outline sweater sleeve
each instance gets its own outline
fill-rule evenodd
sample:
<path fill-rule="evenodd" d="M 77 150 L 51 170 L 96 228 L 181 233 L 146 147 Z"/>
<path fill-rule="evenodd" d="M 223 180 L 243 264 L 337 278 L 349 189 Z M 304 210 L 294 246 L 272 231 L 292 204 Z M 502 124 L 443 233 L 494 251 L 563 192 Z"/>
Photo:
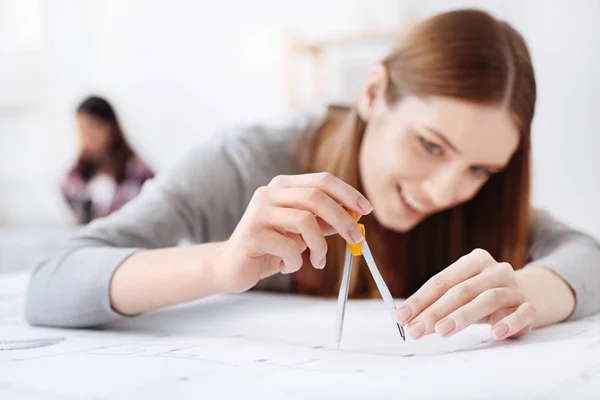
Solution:
<path fill-rule="evenodd" d="M 582 232 L 576 230 L 557 220 L 548 212 L 541 210 L 534 210 L 533 222 L 530 234 L 530 247 L 529 254 L 530 260 L 527 266 L 538 266 L 550 269 L 564 280 L 571 288 L 575 295 L 576 305 L 574 311 L 568 319 L 574 319 L 591 315 L 600 311 L 600 245 L 594 238 Z"/>
<path fill-rule="evenodd" d="M 184 242 L 199 243 L 226 240 L 235 228 L 256 188 L 267 184 L 274 176 L 295 172 L 289 163 L 288 148 L 293 132 L 297 131 L 297 124 L 292 124 L 285 129 L 254 126 L 231 130 L 196 147 L 171 169 L 146 182 L 138 196 L 111 215 L 94 221 L 85 227 L 60 250 L 42 261 L 32 274 L 28 289 L 25 313 L 27 321 L 33 325 L 46 325 L 66 327 L 86 327 L 104 324 L 122 317 L 110 305 L 110 282 L 115 271 L 123 261 L 140 249 L 153 249 L 177 246 Z"/>

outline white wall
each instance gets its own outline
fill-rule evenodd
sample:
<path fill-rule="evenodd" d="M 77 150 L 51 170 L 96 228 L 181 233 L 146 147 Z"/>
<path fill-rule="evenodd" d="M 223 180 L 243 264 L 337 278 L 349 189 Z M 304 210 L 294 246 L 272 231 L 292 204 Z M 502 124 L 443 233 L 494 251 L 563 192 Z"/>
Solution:
<path fill-rule="evenodd" d="M 0 88 L 13 87 L 0 93 L 0 219 L 24 223 L 64 223 L 69 217 L 57 194 L 58 181 L 75 153 L 72 111 L 81 97 L 92 91 L 109 96 L 115 104 L 133 144 L 155 168 L 160 169 L 181 155 L 189 145 L 231 124 L 270 117 L 286 111 L 284 56 L 287 34 L 328 35 L 364 28 L 395 27 L 406 11 L 420 18 L 453 7 L 480 6 L 507 20 L 523 33 L 532 51 L 538 80 L 539 100 L 534 126 L 535 176 L 534 201 L 574 225 L 600 237 L 600 187 L 598 176 L 600 157 L 595 156 L 600 144 L 599 128 L 600 82 L 600 1 L 500 1 L 312 0 L 198 1 L 192 0 L 162 1 L 107 0 L 100 2 L 76 0 L 0 0 L 0 36 L 17 35 L 21 40 L 0 40 Z M 23 28 L 18 17 L 28 8 L 39 16 Z M 14 88 L 13 75 L 21 90 Z M 23 132 L 17 139 L 12 133 Z"/>

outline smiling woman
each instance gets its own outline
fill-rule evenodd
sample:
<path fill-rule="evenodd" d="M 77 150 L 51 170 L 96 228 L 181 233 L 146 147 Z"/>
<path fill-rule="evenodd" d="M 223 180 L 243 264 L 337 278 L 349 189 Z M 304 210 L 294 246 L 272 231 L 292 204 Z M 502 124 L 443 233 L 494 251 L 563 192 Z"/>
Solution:
<path fill-rule="evenodd" d="M 372 130 L 366 131 L 361 150 L 361 168 L 363 185 L 367 193 L 389 193 L 393 195 L 388 203 L 376 204 L 375 216 L 379 213 L 384 227 L 397 231 L 407 231 L 428 215 L 448 209 L 472 199 L 493 173 L 497 173 L 505 169 L 519 145 L 519 132 L 508 111 L 502 106 L 483 106 L 450 98 L 434 97 L 425 99 L 410 95 L 393 108 L 393 113 L 379 125 L 375 123 Z M 387 184 L 398 189 L 399 199 L 394 194 L 394 190 L 382 190 L 375 186 Z M 380 173 L 387 170 L 391 172 L 388 177 Z M 375 197 L 369 197 L 376 203 Z"/>
<path fill-rule="evenodd" d="M 429 278 L 475 248 L 483 248 L 495 258 L 509 263 L 519 269 L 528 263 L 528 233 L 530 229 L 530 128 L 536 101 L 536 84 L 528 50 L 521 36 L 511 27 L 477 11 L 463 11 L 438 15 L 418 25 L 404 37 L 381 64 L 374 66 L 367 78 L 356 108 L 337 121 L 331 119 L 316 137 L 304 171 L 309 172 L 328 171 L 362 191 L 374 206 L 373 214 L 364 218 L 368 234 L 377 237 L 373 246 L 397 295 L 406 296 L 415 291 Z M 297 279 L 306 292 L 327 293 L 334 288 L 340 272 L 329 272 L 326 279 L 302 279 L 315 272 L 301 270 Z M 365 265 L 355 271 L 362 279 L 355 279 L 351 292 L 376 294 L 376 289 L 366 276 Z M 329 265 L 340 265 L 343 243 L 334 238 L 329 238 Z M 334 147 L 344 150 L 344 154 L 336 155 Z"/>
<path fill-rule="evenodd" d="M 43 261 L 32 276 L 26 314 L 30 323 L 66 326 L 91 326 L 217 293 L 269 288 L 324 296 L 335 295 L 339 286 L 345 245 L 362 241 L 360 229 L 346 210 L 355 211 L 365 226 L 372 252 L 394 296 L 408 298 L 396 315 L 399 322 L 408 325 L 408 335 L 415 339 L 434 332 L 445 337 L 477 322 L 489 323 L 498 339 L 525 334 L 529 329 L 600 311 L 600 248 L 592 238 L 571 229 L 530 206 L 530 129 L 536 101 L 536 84 L 528 50 L 521 36 L 508 25 L 481 11 L 462 10 L 440 14 L 417 25 L 382 62 L 373 67 L 354 108 L 296 121 L 285 128 L 254 126 L 226 132 L 216 140 L 196 148 L 172 170 L 157 176 L 136 199 L 109 217 L 96 220 L 73 238 L 61 253 Z M 364 264 L 352 269 L 350 295 L 356 297 L 379 296 Z M 197 244 L 181 248 L 176 245 L 183 239 Z"/>

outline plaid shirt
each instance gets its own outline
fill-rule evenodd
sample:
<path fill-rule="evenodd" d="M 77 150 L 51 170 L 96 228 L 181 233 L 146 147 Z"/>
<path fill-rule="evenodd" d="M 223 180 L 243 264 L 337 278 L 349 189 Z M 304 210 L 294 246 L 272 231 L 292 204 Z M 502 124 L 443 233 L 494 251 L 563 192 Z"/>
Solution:
<path fill-rule="evenodd" d="M 77 170 L 73 167 L 61 183 L 61 193 L 79 222 L 85 224 L 96 218 L 107 216 L 118 209 L 138 195 L 145 181 L 154 177 L 153 171 L 139 159 L 134 157 L 127 162 L 124 180 L 117 184 L 114 178 L 104 175 L 96 175 L 86 183 Z"/>

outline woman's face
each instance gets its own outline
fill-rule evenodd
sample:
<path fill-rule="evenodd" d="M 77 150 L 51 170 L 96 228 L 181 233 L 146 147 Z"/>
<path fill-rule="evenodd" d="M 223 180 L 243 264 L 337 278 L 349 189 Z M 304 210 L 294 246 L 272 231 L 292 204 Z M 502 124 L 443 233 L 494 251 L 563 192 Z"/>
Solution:
<path fill-rule="evenodd" d="M 80 137 L 80 141 L 83 154 L 88 158 L 93 159 L 97 159 L 106 153 L 110 145 L 111 139 L 111 130 L 112 128 L 110 124 L 94 116 L 84 112 L 78 112 L 76 116 L 76 120 Z"/>
<path fill-rule="evenodd" d="M 479 105 L 449 98 L 438 97 L 422 98 L 408 96 L 392 107 L 388 106 L 379 95 L 366 104 L 363 100 L 362 116 L 368 121 L 359 156 L 360 173 L 365 193 L 374 206 L 374 215 L 381 224 L 388 229 L 400 232 L 407 232 L 428 216 L 467 201 L 475 196 L 492 174 L 496 173 L 505 167 L 518 147 L 519 131 L 510 113 L 504 107 Z"/>

